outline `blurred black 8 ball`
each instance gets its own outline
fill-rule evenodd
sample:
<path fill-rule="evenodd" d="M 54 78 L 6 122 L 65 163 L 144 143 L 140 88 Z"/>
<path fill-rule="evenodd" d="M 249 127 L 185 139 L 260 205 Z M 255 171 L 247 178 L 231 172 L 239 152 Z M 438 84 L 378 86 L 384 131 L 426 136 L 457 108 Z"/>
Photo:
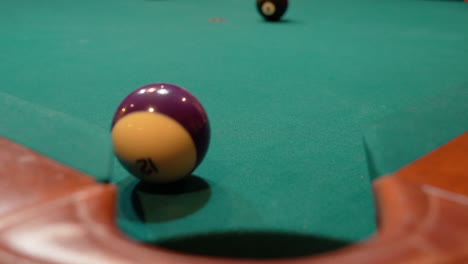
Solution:
<path fill-rule="evenodd" d="M 256 0 L 257 4 L 257 8 L 260 13 L 264 18 L 265 20 L 270 21 L 279 21 L 285 12 L 286 12 L 288 4 L 288 0 Z"/>

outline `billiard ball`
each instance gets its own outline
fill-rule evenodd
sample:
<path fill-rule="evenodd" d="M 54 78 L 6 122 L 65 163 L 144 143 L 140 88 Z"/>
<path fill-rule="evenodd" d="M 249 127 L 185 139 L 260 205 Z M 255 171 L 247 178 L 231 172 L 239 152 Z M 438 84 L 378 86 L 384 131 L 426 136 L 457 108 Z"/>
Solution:
<path fill-rule="evenodd" d="M 257 0 L 256 2 L 258 11 L 259 11 L 262 16 L 268 21 L 279 21 L 286 11 L 288 6 L 288 0 Z"/>
<path fill-rule="evenodd" d="M 210 129 L 207 115 L 202 105 L 193 94 L 178 86 L 164 83 L 154 83 L 139 88 L 129 94 L 116 109 L 111 126 L 111 134 L 114 152 L 120 163 L 133 175 L 145 182 L 156 183 L 167 183 L 179 180 L 189 175 L 202 161 L 207 151 L 210 138 Z"/>

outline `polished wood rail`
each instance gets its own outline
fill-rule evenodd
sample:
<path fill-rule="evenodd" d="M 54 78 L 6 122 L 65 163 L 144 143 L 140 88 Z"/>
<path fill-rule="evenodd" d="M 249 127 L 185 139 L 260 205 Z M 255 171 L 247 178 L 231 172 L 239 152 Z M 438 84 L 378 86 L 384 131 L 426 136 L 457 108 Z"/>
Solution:
<path fill-rule="evenodd" d="M 56 263 L 73 264 L 104 263 L 108 264 L 153 263 L 179 264 L 250 263 L 344 264 L 389 263 L 423 264 L 428 263 L 468 263 L 468 132 L 390 175 L 379 178 L 373 183 L 379 218 L 379 227 L 376 235 L 363 242 L 337 251 L 314 256 L 291 259 L 269 260 L 228 259 L 182 254 L 137 243 L 127 238 L 117 230 L 114 220 L 116 189 L 112 184 L 98 184 L 90 177 L 1 137 L 0 139 L 0 263 Z"/>

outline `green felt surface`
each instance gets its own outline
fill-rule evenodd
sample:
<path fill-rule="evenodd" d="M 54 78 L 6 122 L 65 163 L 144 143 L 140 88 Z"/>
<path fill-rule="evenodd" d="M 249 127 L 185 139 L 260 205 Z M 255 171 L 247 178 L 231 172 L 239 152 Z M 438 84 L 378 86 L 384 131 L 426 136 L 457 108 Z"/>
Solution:
<path fill-rule="evenodd" d="M 282 234 L 295 241 L 303 241 L 304 236 L 316 241 L 338 241 L 334 246 L 360 240 L 375 232 L 374 209 L 365 150 L 362 139 L 367 129 L 388 116 L 455 87 L 460 87 L 468 81 L 468 33 L 468 6 L 461 1 L 415 0 L 364 0 L 352 1 L 292 0 L 283 22 L 273 24 L 264 22 L 256 11 L 253 0 L 178 0 L 152 1 L 138 0 L 60 1 L 2 0 L 0 12 L 0 91 L 26 100 L 39 107 L 57 111 L 102 129 L 95 137 L 107 134 L 114 109 L 125 95 L 139 86 L 153 82 L 168 82 L 187 88 L 199 98 L 208 112 L 212 129 L 212 143 L 205 160 L 188 181 L 170 192 L 144 189 L 115 162 L 111 178 L 119 187 L 118 224 L 126 234 L 143 241 L 182 249 L 192 241 L 218 241 L 219 237 L 245 232 L 265 238 L 273 234 Z M 27 126 L 16 114 L 2 108 L 7 124 L 20 129 Z M 57 137 L 69 141 L 72 146 L 87 138 L 88 134 L 67 137 L 64 131 L 56 129 Z M 70 164 L 88 164 L 83 170 L 93 170 L 94 164 L 88 163 L 82 149 Z M 57 144 L 53 140 L 28 142 L 40 150 Z M 65 147 L 57 155 L 70 156 L 69 148 Z M 41 129 L 27 129 L 26 133 L 42 133 Z M 221 23 L 210 22 L 210 18 L 225 18 Z M 27 113 L 32 118 L 37 117 L 40 124 L 40 113 Z M 392 168 L 402 163 L 398 160 L 384 168 Z M 211 234 L 215 236 L 214 240 L 205 238 Z"/>
<path fill-rule="evenodd" d="M 364 141 L 367 152 L 369 172 L 372 179 L 385 174 L 391 173 L 460 135 L 468 130 L 468 84 L 455 87 L 446 90 L 432 97 L 413 105 L 409 106 L 402 110 L 380 120 L 371 126 L 366 131 Z"/>
<path fill-rule="evenodd" d="M 93 176 L 96 180 L 105 182 L 110 180 L 112 176 L 112 168 L 114 159 L 111 140 L 105 130 L 100 127 L 76 118 L 72 116 L 23 100 L 14 96 L 0 92 L 0 105 L 3 111 L 0 117 L 0 135 L 17 143 L 24 145 L 33 150 L 67 165 Z"/>

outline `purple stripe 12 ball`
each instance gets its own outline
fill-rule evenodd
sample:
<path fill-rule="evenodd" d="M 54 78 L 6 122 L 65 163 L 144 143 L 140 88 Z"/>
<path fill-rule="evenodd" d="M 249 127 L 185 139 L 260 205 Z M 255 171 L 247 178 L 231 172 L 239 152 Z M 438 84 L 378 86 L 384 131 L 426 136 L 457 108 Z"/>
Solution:
<path fill-rule="evenodd" d="M 130 173 L 146 182 L 155 183 L 167 183 L 179 180 L 189 175 L 201 162 L 205 156 L 208 149 L 210 138 L 210 128 L 206 111 L 196 97 L 186 90 L 175 85 L 164 83 L 154 83 L 138 88 L 127 96 L 121 103 L 116 110 L 112 121 L 111 132 L 114 151 L 119 161 Z"/>

